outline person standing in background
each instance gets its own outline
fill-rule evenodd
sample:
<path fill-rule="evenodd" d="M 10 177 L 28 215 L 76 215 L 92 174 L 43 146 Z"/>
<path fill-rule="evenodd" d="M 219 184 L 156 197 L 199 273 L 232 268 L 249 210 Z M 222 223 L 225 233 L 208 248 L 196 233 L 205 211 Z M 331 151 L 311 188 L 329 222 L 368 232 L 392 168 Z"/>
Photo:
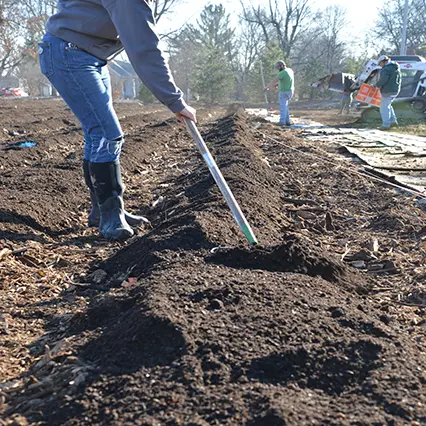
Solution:
<path fill-rule="evenodd" d="M 399 94 L 401 87 L 401 71 L 398 63 L 392 61 L 385 55 L 381 55 L 378 60 L 378 64 L 381 68 L 379 80 L 375 86 L 380 89 L 381 97 L 380 111 L 382 120 L 381 130 L 389 130 L 393 126 L 397 126 L 398 124 L 397 119 L 392 104 L 394 100 Z"/>
<path fill-rule="evenodd" d="M 350 91 L 345 91 L 341 92 L 342 97 L 341 98 L 341 108 L 339 114 L 343 114 L 343 110 L 344 112 L 345 110 L 348 115 L 350 111 L 350 108 L 353 98 L 352 92 Z"/>
<path fill-rule="evenodd" d="M 278 87 L 279 91 L 280 119 L 279 124 L 283 126 L 292 126 L 290 119 L 289 103 L 292 98 L 294 94 L 294 73 L 292 69 L 287 67 L 284 61 L 278 61 L 276 64 L 276 68 L 278 72 L 277 77 L 270 82 L 264 89 L 265 92 L 271 89 L 271 88 Z"/>

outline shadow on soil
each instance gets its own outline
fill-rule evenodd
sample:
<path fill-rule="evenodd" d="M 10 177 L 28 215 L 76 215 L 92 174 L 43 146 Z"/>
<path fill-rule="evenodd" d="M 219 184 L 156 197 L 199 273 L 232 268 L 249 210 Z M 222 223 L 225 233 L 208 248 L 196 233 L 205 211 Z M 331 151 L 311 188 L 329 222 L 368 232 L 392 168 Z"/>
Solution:
<path fill-rule="evenodd" d="M 308 349 L 302 348 L 292 349 L 285 352 L 273 354 L 266 357 L 254 359 L 248 370 L 248 377 L 252 380 L 284 386 L 291 382 L 296 382 L 301 388 L 319 389 L 330 395 L 340 395 L 356 386 L 362 386 L 372 370 L 377 368 L 380 355 L 382 349 L 381 345 L 365 340 L 352 343 L 339 342 L 323 348 Z"/>
<path fill-rule="evenodd" d="M 176 257 L 176 251 L 181 252 L 212 248 L 213 246 L 209 241 L 202 228 L 195 223 L 195 218 L 191 216 L 181 216 L 164 223 L 155 230 L 155 234 L 142 236 L 118 252 L 112 257 L 102 264 L 95 265 L 92 269 L 104 269 L 109 275 L 119 272 L 131 271 L 131 277 L 137 277 L 146 274 L 161 262 L 173 262 Z M 113 287 L 121 283 L 116 283 L 108 286 Z"/>
<path fill-rule="evenodd" d="M 22 233 L 6 231 L 0 231 L 0 240 L 7 240 L 16 242 L 21 241 L 34 241 L 42 243 L 46 243 L 46 239 L 41 235 L 39 235 L 32 233 Z"/>
<path fill-rule="evenodd" d="M 82 358 L 94 364 L 101 369 L 103 374 L 118 375 L 134 373 L 143 367 L 150 367 L 168 365 L 186 353 L 187 349 L 187 344 L 184 336 L 167 317 L 156 313 L 142 304 L 138 304 L 135 300 L 127 299 L 119 301 L 114 298 L 106 298 L 101 305 L 93 307 L 81 318 L 85 330 L 99 330 L 98 337 L 90 340 L 79 352 Z"/>
<path fill-rule="evenodd" d="M 272 412 L 270 412 L 258 417 L 246 423 L 246 426 L 286 426 L 287 422 L 282 418 L 281 418 L 279 414 Z"/>
<path fill-rule="evenodd" d="M 86 343 L 78 348 L 78 357 L 64 357 L 60 352 L 49 357 L 51 364 L 57 366 L 52 369 L 50 365 L 34 366 L 32 373 L 35 378 L 39 377 L 40 383 L 48 376 L 49 384 L 54 383 L 55 395 L 40 400 L 36 389 L 28 389 L 19 396 L 17 403 L 18 410 L 13 409 L 5 414 L 10 415 L 17 413 L 27 416 L 33 421 L 41 421 L 45 424 L 63 424 L 72 419 L 79 418 L 83 410 L 79 398 L 90 386 L 105 377 L 131 375 L 144 368 L 167 367 L 187 353 L 188 344 L 183 334 L 166 315 L 159 312 L 154 303 L 147 301 L 142 291 L 136 296 L 130 299 L 127 295 L 123 297 L 102 296 L 93 300 L 92 305 L 85 312 L 75 315 L 65 337 L 69 337 L 78 334 L 87 336 Z M 68 398 L 69 390 L 73 388 L 73 399 Z M 39 344 L 44 346 L 47 342 L 41 337 Z M 98 422 L 93 418 L 94 423 Z"/>
<path fill-rule="evenodd" d="M 13 211 L 0 209 L 0 222 L 27 226 L 35 230 L 43 233 L 53 238 L 71 234 L 77 230 L 74 228 L 70 228 L 58 231 L 55 231 L 47 227 L 41 225 L 34 219 L 30 216 L 26 215 L 23 215 Z M 28 234 L 17 234 L 17 238 L 21 238 L 26 236 Z"/>

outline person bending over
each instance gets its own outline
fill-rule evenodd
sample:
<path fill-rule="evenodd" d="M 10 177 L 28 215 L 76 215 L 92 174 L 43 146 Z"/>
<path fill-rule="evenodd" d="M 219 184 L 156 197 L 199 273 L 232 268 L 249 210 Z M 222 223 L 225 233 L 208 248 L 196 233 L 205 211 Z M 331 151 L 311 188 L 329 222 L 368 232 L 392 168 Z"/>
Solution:
<path fill-rule="evenodd" d="M 59 0 L 57 12 L 48 19 L 46 26 L 46 32 L 39 45 L 40 70 L 50 81 L 81 123 L 85 141 L 83 166 L 85 181 L 90 191 L 92 207 L 89 217 L 89 226 L 98 226 L 102 236 L 110 240 L 124 240 L 134 235 L 131 226 L 142 223 L 143 217 L 133 216 L 124 210 L 123 197 L 124 188 L 120 168 L 120 155 L 124 141 L 123 132 L 113 106 L 111 85 L 107 62 L 124 49 L 138 76 L 159 101 L 169 108 L 182 121 L 184 116 L 196 122 L 196 111 L 184 102 L 181 90 L 177 88 L 163 54 L 159 47 L 159 39 L 155 31 L 155 21 L 149 0 Z"/>

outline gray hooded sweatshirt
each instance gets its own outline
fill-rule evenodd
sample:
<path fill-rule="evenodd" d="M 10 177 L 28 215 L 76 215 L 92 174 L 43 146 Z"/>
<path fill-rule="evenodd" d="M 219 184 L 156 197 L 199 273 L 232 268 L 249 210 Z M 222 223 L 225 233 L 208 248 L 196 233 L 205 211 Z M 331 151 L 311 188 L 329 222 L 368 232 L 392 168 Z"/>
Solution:
<path fill-rule="evenodd" d="M 182 93 L 176 86 L 163 54 L 159 47 L 159 39 L 155 31 L 155 21 L 151 7 L 145 0 L 58 0 L 58 13 L 50 17 L 46 25 L 46 30 L 57 37 L 74 44 L 83 50 L 103 60 L 107 60 L 124 48 L 135 70 L 143 82 L 159 101 L 165 105 L 173 112 L 178 112 L 185 108 Z"/>

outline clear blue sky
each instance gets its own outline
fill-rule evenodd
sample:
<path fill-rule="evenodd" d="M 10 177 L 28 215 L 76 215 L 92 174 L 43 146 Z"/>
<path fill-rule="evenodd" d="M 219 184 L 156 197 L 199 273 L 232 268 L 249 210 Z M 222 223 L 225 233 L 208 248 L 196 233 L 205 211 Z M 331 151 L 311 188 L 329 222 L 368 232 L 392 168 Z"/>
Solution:
<path fill-rule="evenodd" d="M 359 45 L 363 43 L 364 39 L 364 32 L 373 25 L 377 15 L 377 9 L 383 6 L 387 0 L 313 0 L 312 5 L 314 9 L 322 9 L 334 5 L 339 5 L 347 10 L 347 14 L 348 26 L 345 32 L 345 38 L 350 44 L 351 48 L 355 51 L 359 49 Z M 173 14 L 159 22 L 159 30 L 163 33 L 169 30 L 177 29 L 187 22 L 195 22 L 204 6 L 210 3 L 215 4 L 222 3 L 231 15 L 235 16 L 236 20 L 241 10 L 240 0 L 201 0 L 195 1 L 187 0 L 184 5 L 174 11 Z M 268 0 L 245 0 L 245 4 L 249 5 L 250 3 L 254 6 L 268 4 Z"/>

